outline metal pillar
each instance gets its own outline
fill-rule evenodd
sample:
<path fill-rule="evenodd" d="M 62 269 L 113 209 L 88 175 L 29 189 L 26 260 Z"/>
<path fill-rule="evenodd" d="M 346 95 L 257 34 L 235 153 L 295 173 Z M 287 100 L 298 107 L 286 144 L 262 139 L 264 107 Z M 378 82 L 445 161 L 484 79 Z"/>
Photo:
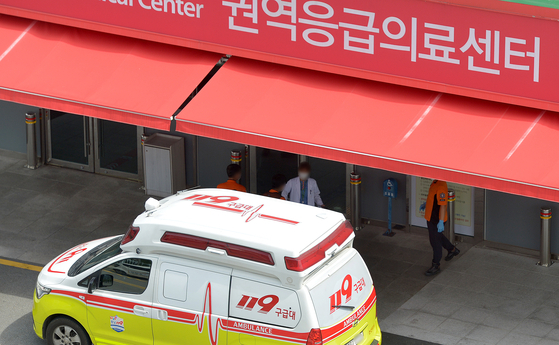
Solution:
<path fill-rule="evenodd" d="M 26 137 L 27 143 L 27 163 L 24 167 L 31 169 L 37 169 L 37 161 L 36 138 L 36 115 L 33 111 L 29 113 L 26 113 L 25 117 L 27 133 Z"/>
<path fill-rule="evenodd" d="M 242 155 L 240 151 L 236 150 L 232 150 L 231 153 L 231 163 L 234 164 L 241 165 L 242 159 Z"/>
<path fill-rule="evenodd" d="M 251 193 L 257 193 L 257 181 L 258 183 L 257 174 L 257 146 L 247 146 L 248 150 L 247 165 L 247 190 Z"/>
<path fill-rule="evenodd" d="M 198 149 L 199 137 L 194 135 L 193 140 L 192 152 L 193 156 L 193 179 L 195 187 L 200 185 L 199 178 L 199 170 L 198 153 Z"/>
<path fill-rule="evenodd" d="M 351 222 L 353 226 L 356 231 L 362 229 L 361 216 L 360 195 L 361 179 L 360 175 L 354 172 L 350 173 L 350 185 L 351 183 L 350 192 L 350 200 L 351 218 Z"/>
<path fill-rule="evenodd" d="M 448 190 L 448 211 L 447 209 L 448 215 L 449 224 L 448 237 L 449 241 L 454 245 L 456 243 L 455 240 L 455 201 L 456 199 L 454 190 Z"/>
<path fill-rule="evenodd" d="M 541 234 L 540 261 L 538 264 L 545 267 L 549 267 L 553 263 L 551 260 L 551 241 L 551 221 L 552 213 L 550 208 L 543 207 L 540 214 L 541 222 Z"/>

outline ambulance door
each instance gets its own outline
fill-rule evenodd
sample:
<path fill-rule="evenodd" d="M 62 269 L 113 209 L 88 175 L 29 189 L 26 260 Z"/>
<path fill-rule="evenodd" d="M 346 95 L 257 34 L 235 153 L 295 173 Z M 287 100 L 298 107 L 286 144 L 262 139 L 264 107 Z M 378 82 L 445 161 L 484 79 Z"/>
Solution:
<path fill-rule="evenodd" d="M 88 322 L 93 342 L 98 345 L 111 344 L 126 344 L 149 345 L 153 344 L 153 337 L 151 323 L 152 302 L 155 279 L 153 279 L 152 268 L 156 266 L 156 258 L 141 256 L 133 254 L 135 256 L 118 260 L 106 266 L 87 279 L 88 290 L 92 292 L 87 295 L 87 302 Z"/>
<path fill-rule="evenodd" d="M 178 259 L 161 260 L 158 271 L 157 286 L 154 300 L 153 319 L 154 344 L 163 345 L 194 344 L 203 344 L 214 345 L 227 343 L 227 332 L 225 328 L 227 324 L 228 314 L 228 301 L 231 270 L 208 264 L 192 262 L 185 262 Z"/>
<path fill-rule="evenodd" d="M 289 340 L 306 341 L 306 336 L 302 340 L 299 333 L 293 331 L 302 318 L 300 303 L 296 291 L 278 286 L 256 281 L 257 277 L 253 280 L 233 276 L 231 284 L 229 313 L 228 345 L 280 345 L 289 343 Z"/>

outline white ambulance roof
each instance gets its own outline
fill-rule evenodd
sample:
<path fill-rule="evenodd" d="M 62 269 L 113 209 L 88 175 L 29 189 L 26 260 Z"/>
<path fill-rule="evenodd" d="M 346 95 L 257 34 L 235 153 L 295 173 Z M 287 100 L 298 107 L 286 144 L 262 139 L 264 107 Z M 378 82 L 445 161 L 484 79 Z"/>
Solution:
<path fill-rule="evenodd" d="M 152 225 L 164 230 L 182 233 L 240 245 L 269 252 L 276 256 L 281 255 L 296 257 L 317 241 L 324 238 L 346 219 L 342 214 L 324 209 L 257 195 L 221 189 L 197 189 L 172 196 L 161 201 L 161 206 L 151 212 L 145 212 L 136 219 L 134 226 Z"/>

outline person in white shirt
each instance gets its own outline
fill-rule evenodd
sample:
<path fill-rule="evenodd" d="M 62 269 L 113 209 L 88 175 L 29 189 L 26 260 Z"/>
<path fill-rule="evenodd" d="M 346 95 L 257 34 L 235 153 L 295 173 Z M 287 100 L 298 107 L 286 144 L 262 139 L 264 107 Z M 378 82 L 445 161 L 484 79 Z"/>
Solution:
<path fill-rule="evenodd" d="M 288 181 L 281 195 L 287 200 L 312 206 L 325 207 L 320 196 L 320 191 L 316 181 L 310 177 L 311 168 L 309 162 L 302 162 L 299 167 L 298 176 Z"/>

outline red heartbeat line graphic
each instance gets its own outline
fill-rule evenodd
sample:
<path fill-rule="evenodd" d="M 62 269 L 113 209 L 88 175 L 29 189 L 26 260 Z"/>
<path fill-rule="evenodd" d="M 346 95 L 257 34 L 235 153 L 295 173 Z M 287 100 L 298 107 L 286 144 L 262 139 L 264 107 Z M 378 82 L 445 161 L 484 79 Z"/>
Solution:
<path fill-rule="evenodd" d="M 193 206 L 205 207 L 230 212 L 241 214 L 241 218 L 242 217 L 248 216 L 245 222 L 249 222 L 257 218 L 260 218 L 273 221 L 282 222 L 287 224 L 294 225 L 298 224 L 299 222 L 287 219 L 260 213 L 257 212 L 263 208 L 264 204 L 254 207 L 249 210 L 245 210 L 229 207 L 218 205 L 201 202 L 194 202 Z"/>
<path fill-rule="evenodd" d="M 218 341 L 219 331 L 220 328 L 223 328 L 223 324 L 222 319 L 218 318 L 215 322 L 212 322 L 212 316 L 213 318 L 212 309 L 211 284 L 212 283 L 208 283 L 206 290 L 204 302 L 204 307 L 201 315 L 196 315 L 195 322 L 197 325 L 199 333 L 202 333 L 205 319 L 204 315 L 206 314 L 206 307 L 208 310 L 208 314 L 207 316 L 208 320 L 208 324 L 210 343 L 213 345 L 217 345 Z"/>

